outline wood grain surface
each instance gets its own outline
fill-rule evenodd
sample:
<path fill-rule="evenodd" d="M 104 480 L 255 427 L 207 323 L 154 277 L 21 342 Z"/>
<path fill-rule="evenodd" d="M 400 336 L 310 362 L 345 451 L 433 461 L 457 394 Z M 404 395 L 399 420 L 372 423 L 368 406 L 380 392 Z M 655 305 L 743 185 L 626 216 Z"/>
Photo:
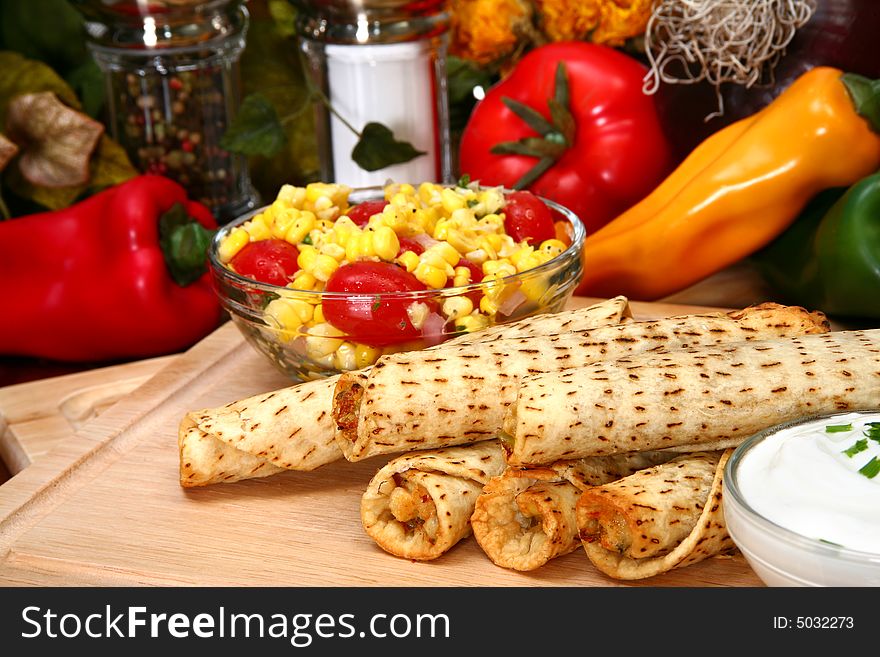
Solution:
<path fill-rule="evenodd" d="M 360 496 L 375 471 L 388 460 L 385 456 L 358 463 L 337 462 L 310 473 L 291 472 L 261 479 L 184 491 L 178 484 L 177 425 L 188 410 L 214 406 L 291 384 L 248 345 L 229 323 L 184 354 L 169 359 L 157 373 L 40 456 L 0 488 L 0 584 L 25 586 L 82 585 L 508 586 L 755 586 L 761 583 L 740 556 L 717 558 L 645 581 L 625 584 L 600 575 L 579 550 L 532 573 L 516 573 L 492 565 L 472 539 L 467 539 L 435 562 L 415 563 L 387 555 L 363 532 L 359 515 Z M 633 303 L 635 315 L 642 318 L 699 311 L 700 307 Z M 77 411 L 90 416 L 87 402 Z M 587 304 L 591 300 L 579 299 L 573 305 Z"/>

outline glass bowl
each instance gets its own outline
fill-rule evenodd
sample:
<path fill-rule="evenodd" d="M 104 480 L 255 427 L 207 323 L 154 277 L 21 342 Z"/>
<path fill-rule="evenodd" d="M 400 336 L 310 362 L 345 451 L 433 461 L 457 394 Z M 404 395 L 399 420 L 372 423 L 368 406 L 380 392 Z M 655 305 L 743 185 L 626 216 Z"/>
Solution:
<path fill-rule="evenodd" d="M 795 428 L 810 428 L 811 423 L 821 426 L 868 414 L 876 416 L 876 412 L 856 412 L 813 416 L 777 425 L 752 436 L 736 449 L 726 465 L 723 483 L 723 509 L 728 532 L 758 577 L 769 586 L 880 586 L 880 554 L 848 548 L 783 527 L 755 509 L 756 503 L 749 504 L 749 495 L 744 493 L 741 476 L 742 464 L 762 442 L 784 430 Z M 845 491 L 835 491 L 836 496 L 846 500 Z M 793 513 L 791 506 L 786 512 Z"/>
<path fill-rule="evenodd" d="M 215 235 L 209 249 L 209 262 L 215 288 L 222 305 L 247 341 L 280 371 L 295 381 L 310 380 L 368 366 L 381 355 L 430 347 L 466 332 L 464 327 L 452 320 L 441 323 L 442 315 L 438 313 L 423 325 L 421 339 L 385 345 L 367 345 L 325 323 L 292 331 L 281 325 L 272 314 L 270 304 L 277 299 L 307 303 L 314 308 L 330 299 L 376 309 L 387 303 L 411 305 L 421 303 L 431 308 L 441 308 L 444 301 L 452 297 L 467 296 L 479 308 L 479 298 L 488 292 L 496 302 L 498 309 L 491 317 L 482 316 L 486 327 L 510 322 L 541 313 L 561 311 L 571 296 L 582 275 L 581 254 L 586 233 L 583 224 L 571 210 L 546 199 L 540 199 L 554 211 L 554 221 L 564 221 L 571 243 L 563 252 L 537 267 L 490 282 L 473 283 L 468 286 L 377 294 L 359 294 L 307 291 L 258 282 L 238 274 L 222 264 L 218 255 L 220 244 L 231 231 L 266 208 L 251 212 L 224 226 Z M 354 189 L 348 197 L 351 204 L 383 198 L 383 188 Z"/>

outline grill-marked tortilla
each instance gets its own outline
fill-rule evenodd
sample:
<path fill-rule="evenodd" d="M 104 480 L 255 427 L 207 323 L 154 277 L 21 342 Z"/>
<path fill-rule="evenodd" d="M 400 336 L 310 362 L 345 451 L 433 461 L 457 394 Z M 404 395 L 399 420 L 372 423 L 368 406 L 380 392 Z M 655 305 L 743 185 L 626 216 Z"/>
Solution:
<path fill-rule="evenodd" d="M 580 539 L 588 558 L 602 572 L 611 577 L 630 580 L 650 577 L 672 569 L 689 565 L 733 548 L 733 543 L 727 532 L 722 509 L 722 475 L 725 464 L 732 450 L 724 452 L 702 452 L 680 456 L 664 464 L 643 470 L 615 482 L 585 490 L 577 502 L 576 515 Z"/>
<path fill-rule="evenodd" d="M 765 304 L 740 311 L 691 315 L 602 327 L 577 333 L 510 340 L 497 340 L 484 344 L 459 344 L 436 350 L 389 355 L 380 359 L 369 371 L 342 374 L 335 390 L 333 415 L 337 425 L 336 441 L 347 460 L 357 461 L 374 455 L 470 443 L 493 438 L 501 430 L 506 409 L 516 401 L 520 379 L 537 373 L 565 371 L 658 348 L 682 348 L 697 344 L 711 344 L 828 331 L 828 323 L 823 314 L 811 314 L 802 308 Z"/>
<path fill-rule="evenodd" d="M 534 570 L 552 559 L 569 553 L 580 545 L 575 514 L 576 504 L 583 490 L 618 479 L 650 466 L 670 460 L 675 455 L 667 452 L 645 452 L 560 462 L 545 467 L 524 469 L 508 468 L 500 475 L 490 479 L 477 499 L 471 521 L 475 538 L 482 549 L 496 565 L 521 571 Z"/>
<path fill-rule="evenodd" d="M 641 354 L 558 373 L 536 375 L 522 380 L 516 402 L 510 406 L 504 426 L 511 465 L 538 465 L 564 459 L 675 447 L 694 450 L 734 446 L 750 435 L 775 424 L 806 415 L 876 407 L 880 398 L 880 329 L 861 331 L 847 331 Z"/>
<path fill-rule="evenodd" d="M 311 470 L 343 457 L 334 439 L 335 425 L 330 415 L 334 388 L 339 377 L 334 377 L 307 382 L 237 401 L 222 407 L 189 412 L 182 420 L 179 428 L 180 482 L 184 488 L 267 476 L 287 470 Z M 518 338 L 563 330 L 580 330 L 617 323 L 631 315 L 627 298 L 615 297 L 580 309 L 532 317 L 457 338 L 456 342 L 485 342 L 506 338 Z M 444 349 L 444 344 L 432 349 Z"/>
<path fill-rule="evenodd" d="M 417 452 L 393 459 L 374 476 L 362 497 L 361 516 L 365 530 L 381 548 L 394 555 L 415 560 L 429 560 L 437 558 L 471 533 L 470 518 L 483 485 L 505 468 L 504 452 L 497 441 L 487 441 L 472 445 Z"/>

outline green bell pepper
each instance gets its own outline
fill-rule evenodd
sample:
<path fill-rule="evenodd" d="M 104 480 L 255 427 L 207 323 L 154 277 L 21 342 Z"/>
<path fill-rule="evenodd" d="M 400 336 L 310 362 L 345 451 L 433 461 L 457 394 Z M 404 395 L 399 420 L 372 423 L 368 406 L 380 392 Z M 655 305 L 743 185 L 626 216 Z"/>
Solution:
<path fill-rule="evenodd" d="M 790 302 L 822 311 L 829 315 L 850 318 L 880 318 L 880 172 L 863 179 L 848 189 L 831 189 L 814 198 L 794 224 L 767 247 L 752 256 L 764 278 Z"/>

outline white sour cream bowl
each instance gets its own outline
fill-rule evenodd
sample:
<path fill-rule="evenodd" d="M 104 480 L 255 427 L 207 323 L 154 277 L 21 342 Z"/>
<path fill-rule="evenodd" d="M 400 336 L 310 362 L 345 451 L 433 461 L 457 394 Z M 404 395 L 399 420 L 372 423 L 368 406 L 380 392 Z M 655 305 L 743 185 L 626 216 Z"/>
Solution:
<path fill-rule="evenodd" d="M 776 426 L 752 436 L 736 449 L 725 469 L 723 506 L 728 532 L 756 573 L 767 584 L 773 586 L 880 586 L 880 411 L 865 411 L 808 418 Z"/>

